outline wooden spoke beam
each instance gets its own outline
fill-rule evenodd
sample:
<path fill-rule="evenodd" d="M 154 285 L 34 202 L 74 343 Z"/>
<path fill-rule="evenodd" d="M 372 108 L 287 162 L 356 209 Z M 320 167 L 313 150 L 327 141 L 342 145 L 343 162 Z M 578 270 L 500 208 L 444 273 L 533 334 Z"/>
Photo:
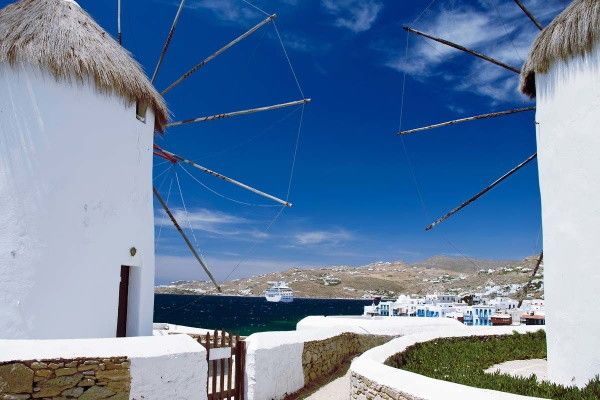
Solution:
<path fill-rule="evenodd" d="M 520 0 L 514 0 L 514 1 L 519 7 L 527 16 L 536 26 L 539 30 L 543 30 L 543 27 L 540 23 L 535 17 L 525 6 Z"/>
<path fill-rule="evenodd" d="M 202 259 L 185 233 L 181 227 L 166 203 L 156 188 L 157 187 L 153 187 L 153 192 L 155 196 L 161 205 L 164 211 L 165 211 L 190 250 L 195 258 L 204 270 L 218 291 L 221 292 L 221 288 L 217 282 L 206 264 Z"/>
<path fill-rule="evenodd" d="M 238 116 L 251 114 L 259 112 L 269 111 L 283 108 L 290 107 L 307 104 L 311 102 L 310 98 L 306 99 L 262 107 L 219 114 L 172 122 L 166 125 L 169 127 L 174 127 L 194 123 L 204 122 L 227 118 Z"/>
<path fill-rule="evenodd" d="M 455 43 L 449 41 L 420 31 L 406 26 L 402 28 L 408 32 L 409 32 L 435 41 L 456 49 L 467 53 L 484 60 L 508 70 L 517 74 L 520 74 L 520 69 L 514 67 L 483 54 Z"/>
<path fill-rule="evenodd" d="M 170 29 L 160 54 L 159 59 L 156 66 L 151 79 L 151 82 L 154 83 L 171 42 L 182 11 L 185 5 L 185 0 L 181 0 L 177 11 Z"/>
<path fill-rule="evenodd" d="M 286 201 L 264 192 L 214 171 L 202 166 L 190 160 L 163 149 L 155 145 L 155 154 L 174 162 L 183 162 L 203 172 L 233 184 L 241 188 L 278 203 L 291 208 L 293 203 Z"/>
<path fill-rule="evenodd" d="M 436 226 L 445 221 L 484 195 L 519 170 L 537 157 L 537 153 L 535 153 L 499 178 L 481 191 L 450 211 L 446 214 L 438 219 L 434 222 L 426 227 L 425 230 L 428 231 L 432 229 Z"/>
<path fill-rule="evenodd" d="M 529 107 L 507 110 L 503 111 L 484 114 L 477 115 L 473 116 L 444 122 L 426 126 L 418 128 L 415 128 L 398 132 L 397 134 L 401 135 L 405 135 L 423 131 L 432 129 L 439 128 L 451 125 L 478 120 L 499 117 L 521 112 L 534 111 L 536 107 Z"/>
<path fill-rule="evenodd" d="M 122 45 L 122 36 L 121 21 L 122 5 L 121 0 L 117 0 L 117 39 L 119 44 Z"/>
<path fill-rule="evenodd" d="M 164 90 L 161 93 L 163 96 L 203 67 L 209 62 L 232 47 L 251 35 L 263 26 L 272 21 L 276 18 L 276 14 L 274 14 L 269 16 L 265 19 L 253 27 L 224 46 L 219 49 L 215 52 L 193 67 L 185 73 Z"/>
<path fill-rule="evenodd" d="M 518 308 L 520 308 L 526 296 L 530 286 L 538 271 L 540 266 L 543 261 L 543 251 L 542 251 L 539 256 L 531 276 L 527 283 L 523 288 L 520 299 L 518 304 Z"/>

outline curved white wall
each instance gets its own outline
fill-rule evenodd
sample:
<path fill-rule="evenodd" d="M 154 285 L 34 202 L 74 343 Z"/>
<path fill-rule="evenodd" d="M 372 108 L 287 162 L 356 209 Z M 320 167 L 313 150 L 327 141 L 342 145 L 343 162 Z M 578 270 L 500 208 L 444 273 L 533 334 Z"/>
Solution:
<path fill-rule="evenodd" d="M 424 333 L 407 335 L 393 340 L 383 345 L 367 351 L 352 362 L 350 369 L 352 374 L 353 385 L 358 385 L 357 379 L 367 379 L 374 384 L 369 389 L 378 392 L 385 392 L 385 388 L 389 388 L 403 399 L 418 400 L 541 400 L 537 398 L 490 390 L 477 388 L 446 381 L 438 380 L 404 370 L 385 365 L 386 360 L 392 356 L 402 352 L 414 344 L 434 340 L 439 338 L 460 337 L 483 335 L 503 335 L 510 334 L 515 331 L 521 333 L 538 331 L 541 327 L 525 326 L 507 326 L 505 327 L 472 327 L 468 330 L 462 329 L 441 329 Z M 364 398 L 355 394 L 353 389 L 350 399 L 359 399 Z"/>
<path fill-rule="evenodd" d="M 429 318 L 407 317 L 374 317 L 352 316 L 308 316 L 297 323 L 297 330 L 324 329 L 335 329 L 362 334 L 384 335 L 395 336 L 426 332 L 427 331 L 438 331 L 446 329 L 458 329 L 469 330 L 471 328 L 454 319 L 448 318 Z"/>
<path fill-rule="evenodd" d="M 600 237 L 600 52 L 597 46 L 591 54 L 564 62 L 556 62 L 547 74 L 536 74 L 538 159 L 542 205 L 542 217 L 544 234 L 545 290 L 545 300 L 548 347 L 549 377 L 560 384 L 584 386 L 589 379 L 600 373 L 600 347 L 598 337 L 600 330 L 600 319 L 584 310 L 596 310 L 600 305 L 600 254 L 598 250 Z"/>
<path fill-rule="evenodd" d="M 153 219 L 151 183 L 152 150 L 154 118 L 150 111 L 145 124 L 136 119 L 135 105 L 127 105 L 118 97 L 99 93 L 89 84 L 60 83 L 48 74 L 28 67 L 15 71 L 5 64 L 0 66 L 0 338 L 79 338 L 115 336 L 121 264 L 132 266 L 129 302 L 128 335 L 151 335 L 152 329 L 154 266 Z M 130 256 L 130 247 L 138 249 L 135 257 Z"/>

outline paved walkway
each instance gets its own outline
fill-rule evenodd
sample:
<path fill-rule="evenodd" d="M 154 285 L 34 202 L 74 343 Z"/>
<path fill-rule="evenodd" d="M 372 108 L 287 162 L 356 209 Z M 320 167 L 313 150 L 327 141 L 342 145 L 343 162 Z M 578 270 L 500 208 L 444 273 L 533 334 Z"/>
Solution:
<path fill-rule="evenodd" d="M 308 400 L 348 400 L 350 396 L 350 369 L 344 376 L 343 376 L 333 381 L 322 387 L 316 392 L 305 399 Z"/>
<path fill-rule="evenodd" d="M 497 371 L 503 374 L 507 374 L 516 377 L 523 377 L 528 378 L 534 373 L 539 380 L 547 380 L 547 360 L 541 359 L 532 359 L 530 360 L 522 360 L 510 361 L 495 365 L 484 371 L 487 373 L 493 373 Z"/>

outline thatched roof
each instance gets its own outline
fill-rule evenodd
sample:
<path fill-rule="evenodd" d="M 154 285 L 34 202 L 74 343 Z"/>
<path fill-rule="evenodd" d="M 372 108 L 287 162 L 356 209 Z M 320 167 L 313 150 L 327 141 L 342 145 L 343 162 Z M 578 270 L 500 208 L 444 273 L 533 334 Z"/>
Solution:
<path fill-rule="evenodd" d="M 575 0 L 539 34 L 532 47 L 528 57 L 522 69 L 520 90 L 525 94 L 534 98 L 536 93 L 535 84 L 535 73 L 546 73 L 555 61 L 564 60 L 589 53 L 600 37 L 600 0 Z"/>
<path fill-rule="evenodd" d="M 164 101 L 149 81 L 139 64 L 75 2 L 70 0 L 21 0 L 0 10 L 0 63 L 8 63 L 13 66 L 24 64 L 30 64 L 50 72 L 58 80 L 83 82 L 88 80 L 95 83 L 96 88 L 101 92 L 116 94 L 129 103 L 140 102 L 146 104 L 153 110 L 156 117 L 155 130 L 162 132 L 168 118 L 168 111 Z"/>

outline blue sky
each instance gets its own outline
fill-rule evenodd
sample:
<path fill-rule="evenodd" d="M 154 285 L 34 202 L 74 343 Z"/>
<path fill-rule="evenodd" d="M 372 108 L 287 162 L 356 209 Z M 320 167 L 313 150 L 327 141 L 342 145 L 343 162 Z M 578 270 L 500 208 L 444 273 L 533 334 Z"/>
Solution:
<path fill-rule="evenodd" d="M 474 193 L 535 151 L 534 114 L 528 113 L 430 131 L 403 138 L 410 161 L 406 160 L 402 140 L 394 134 L 399 128 L 403 75 L 407 72 L 402 126 L 408 128 L 470 115 L 532 104 L 516 91 L 518 76 L 498 67 L 414 36 L 408 39 L 408 57 L 404 56 L 407 37 L 401 26 L 405 23 L 473 48 L 519 67 L 537 31 L 511 0 L 452 1 L 313 0 L 253 0 L 255 5 L 279 16 L 276 22 L 305 95 L 314 101 L 305 108 L 290 198 L 295 207 L 285 210 L 267 233 L 266 228 L 280 208 L 242 205 L 228 200 L 273 205 L 264 199 L 188 168 L 191 174 L 215 192 L 208 191 L 177 165 L 155 181 L 170 203 L 191 235 L 219 280 L 297 267 L 324 265 L 360 265 L 379 260 L 415 261 L 439 254 L 487 258 L 520 258 L 540 251 L 540 206 L 536 163 L 532 163 L 481 200 L 431 232 L 423 231 L 427 224 Z M 301 110 L 297 108 L 169 129 L 156 143 L 174 152 L 275 195 L 286 198 Z M 211 63 L 165 96 L 175 120 L 295 100 L 301 97 L 271 23 Z M 260 21 L 265 16 L 241 0 L 188 0 L 170 50 L 156 83 L 160 90 L 217 48 Z M 150 75 L 178 5 L 176 0 L 123 0 L 124 44 Z M 173 228 L 157 208 L 157 282 L 205 278 Z M 115 2 L 84 0 L 79 2 L 108 32 L 115 32 Z M 545 23 L 566 6 L 567 0 L 525 0 L 525 4 Z M 155 168 L 155 177 L 171 166 L 158 159 Z M 423 205 L 419 200 L 411 170 L 422 193 Z M 181 186 L 186 212 L 178 190 Z"/>

